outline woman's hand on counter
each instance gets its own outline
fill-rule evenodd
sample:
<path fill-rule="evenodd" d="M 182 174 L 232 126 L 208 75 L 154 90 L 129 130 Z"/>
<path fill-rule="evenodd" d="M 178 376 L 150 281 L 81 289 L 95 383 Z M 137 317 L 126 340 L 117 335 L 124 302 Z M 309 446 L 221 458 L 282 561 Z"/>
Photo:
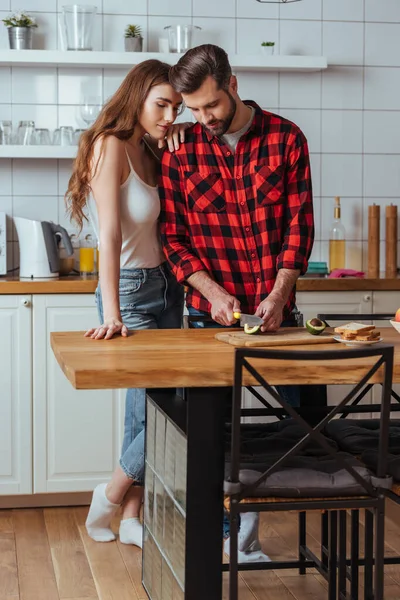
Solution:
<path fill-rule="evenodd" d="M 120 333 L 122 337 L 127 337 L 128 333 L 128 330 L 121 320 L 115 318 L 111 318 L 105 320 L 103 324 L 99 327 L 90 329 L 85 333 L 85 337 L 90 337 L 93 339 L 109 339 L 113 337 L 113 335 Z"/>

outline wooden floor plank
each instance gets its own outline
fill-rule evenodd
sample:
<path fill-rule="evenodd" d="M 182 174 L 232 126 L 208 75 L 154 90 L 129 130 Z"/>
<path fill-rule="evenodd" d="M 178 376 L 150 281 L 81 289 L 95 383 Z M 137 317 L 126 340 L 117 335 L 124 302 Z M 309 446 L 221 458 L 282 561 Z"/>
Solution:
<path fill-rule="evenodd" d="M 257 600 L 255 596 L 248 587 L 245 582 L 241 575 L 239 573 L 238 594 L 239 600 Z M 223 587 L 222 600 L 229 600 L 229 574 L 224 572 L 223 577 Z"/>
<path fill-rule="evenodd" d="M 72 512 L 70 508 L 44 509 L 44 517 L 58 589 L 60 599 L 73 598 L 80 596 L 87 598 L 97 598 L 96 586 L 94 582 L 81 537 Z"/>
<path fill-rule="evenodd" d="M 242 573 L 242 576 L 247 585 L 257 600 L 293 600 L 293 596 L 286 586 L 282 582 L 276 573 L 272 571 L 250 571 Z"/>
<path fill-rule="evenodd" d="M 15 535 L 19 583 L 20 587 L 20 600 L 59 600 L 55 577 L 42 509 L 22 509 L 13 511 L 12 516 Z"/>
<path fill-rule="evenodd" d="M 74 514 L 79 531 L 83 542 L 95 583 L 99 600 L 138 600 L 135 588 L 131 580 L 123 559 L 120 553 L 116 542 L 99 543 L 92 540 L 87 534 L 85 526 L 82 523 L 82 510 L 78 509 L 74 509 Z"/>
<path fill-rule="evenodd" d="M 307 575 L 306 577 L 301 575 L 293 576 L 287 576 L 279 574 L 279 578 L 296 600 L 320 600 L 326 597 L 326 589 L 314 575 Z"/>
<path fill-rule="evenodd" d="M 141 549 L 135 546 L 120 543 L 118 539 L 117 545 L 131 579 L 133 585 L 135 589 L 138 600 L 148 600 L 148 597 L 142 585 L 142 553 Z"/>
<path fill-rule="evenodd" d="M 13 524 L 12 521 L 12 511 L 10 510 L 0 510 L 0 537 L 3 537 L 8 535 L 9 534 L 14 534 Z"/>
<path fill-rule="evenodd" d="M 19 599 L 19 590 L 16 552 L 14 536 L 11 533 L 12 537 L 0 537 L 0 600 L 14 598 L 15 600 Z"/>

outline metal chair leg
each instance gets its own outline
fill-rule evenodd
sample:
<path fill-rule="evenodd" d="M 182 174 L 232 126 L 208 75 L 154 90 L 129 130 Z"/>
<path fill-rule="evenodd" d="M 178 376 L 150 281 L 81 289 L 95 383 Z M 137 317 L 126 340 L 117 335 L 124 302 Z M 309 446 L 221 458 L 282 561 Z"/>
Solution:
<path fill-rule="evenodd" d="M 364 554 L 365 558 L 364 577 L 364 600 L 375 600 L 373 590 L 373 529 L 374 521 L 371 509 L 365 509 L 365 545 Z"/>
<path fill-rule="evenodd" d="M 384 546 L 385 524 L 385 500 L 382 495 L 379 500 L 379 504 L 375 511 L 375 554 L 374 577 L 374 586 L 375 600 L 384 600 Z"/>
<path fill-rule="evenodd" d="M 336 600 L 337 586 L 337 511 L 333 510 L 329 512 L 329 545 L 328 568 L 328 596 L 329 600 Z"/>
<path fill-rule="evenodd" d="M 338 591 L 338 597 L 340 598 L 343 593 L 346 597 L 346 578 L 347 566 L 346 562 L 347 556 L 347 550 L 346 546 L 347 540 L 347 533 L 346 529 L 347 525 L 347 515 L 346 510 L 341 510 L 339 513 L 339 548 Z"/>
<path fill-rule="evenodd" d="M 230 553 L 229 576 L 229 600 L 238 600 L 238 523 L 237 500 L 231 500 L 230 513 Z"/>
<path fill-rule="evenodd" d="M 351 510 L 351 556 L 350 575 L 351 579 L 350 584 L 350 592 L 352 600 L 358 600 L 359 576 L 359 510 Z"/>
<path fill-rule="evenodd" d="M 299 545 L 299 560 L 300 564 L 299 569 L 299 574 L 304 575 L 306 574 L 306 569 L 304 565 L 305 559 L 304 555 L 302 551 L 306 545 L 306 511 L 302 512 L 299 512 L 298 517 L 299 533 L 298 531 Z"/>

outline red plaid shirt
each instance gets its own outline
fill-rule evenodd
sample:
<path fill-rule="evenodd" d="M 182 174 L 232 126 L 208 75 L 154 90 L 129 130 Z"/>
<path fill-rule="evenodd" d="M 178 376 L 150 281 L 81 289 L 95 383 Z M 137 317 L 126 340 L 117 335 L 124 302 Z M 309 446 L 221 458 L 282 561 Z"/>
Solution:
<path fill-rule="evenodd" d="M 260 303 L 273 289 L 278 270 L 282 268 L 305 271 L 313 243 L 314 234 L 311 179 L 307 141 L 298 127 L 282 117 L 262 110 L 253 102 L 245 102 L 255 108 L 255 114 L 250 128 L 241 138 L 234 153 L 220 138 L 213 136 L 198 123 L 186 131 L 185 143 L 175 153 L 163 152 L 159 188 L 161 203 L 161 232 L 164 252 L 178 281 L 183 283 L 195 272 L 204 270 L 229 293 L 240 301 L 242 312 L 253 314 Z M 187 305 L 210 314 L 211 304 L 196 290 L 190 287 L 187 297 Z M 292 312 L 295 302 L 294 288 L 284 309 L 284 319 Z"/>

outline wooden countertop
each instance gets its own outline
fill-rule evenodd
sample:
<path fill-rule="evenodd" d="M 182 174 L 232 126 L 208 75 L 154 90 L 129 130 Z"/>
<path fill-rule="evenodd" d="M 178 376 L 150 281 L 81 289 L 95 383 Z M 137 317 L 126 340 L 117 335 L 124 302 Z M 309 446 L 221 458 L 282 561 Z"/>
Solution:
<path fill-rule="evenodd" d="M 5 294 L 69 294 L 94 293 L 98 281 L 97 276 L 91 276 L 84 278 L 77 276 L 68 276 L 51 279 L 19 279 L 19 277 L 0 277 L 0 295 Z"/>
<path fill-rule="evenodd" d="M 68 293 L 72 294 L 87 293 L 94 293 L 97 285 L 97 277 L 93 276 L 83 279 L 79 275 L 73 276 L 62 277 L 55 279 L 44 279 L 20 280 L 17 276 L 13 277 L 0 277 L 0 294 L 57 294 Z M 393 279 L 386 279 L 382 277 L 378 279 L 340 278 L 339 279 L 319 278 L 300 278 L 297 283 L 297 292 L 310 291 L 393 291 L 400 290 L 400 277 Z"/>
<path fill-rule="evenodd" d="M 143 330 L 131 332 L 127 338 L 117 337 L 107 341 L 85 338 L 82 332 L 51 332 L 51 345 L 57 360 L 65 374 L 76 389 L 89 389 L 183 387 L 206 387 L 233 385 L 234 347 L 215 339 L 216 329 L 182 329 L 178 330 Z M 353 384 L 359 381 L 375 360 L 358 359 L 341 362 L 339 370 L 336 361 L 305 363 L 299 360 L 291 363 L 280 361 L 262 361 L 263 367 L 260 371 L 270 384 L 305 384 L 310 383 Z M 400 382 L 400 336 L 393 327 L 380 328 L 384 341 L 395 345 L 395 370 L 394 381 Z M 324 350 L 336 351 L 350 348 L 338 343 L 318 345 L 318 352 Z M 316 346 L 292 346 L 300 355 L 302 350 L 315 350 Z M 255 384 L 249 373 L 245 380 L 245 385 Z M 375 380 L 379 380 L 379 370 Z"/>

